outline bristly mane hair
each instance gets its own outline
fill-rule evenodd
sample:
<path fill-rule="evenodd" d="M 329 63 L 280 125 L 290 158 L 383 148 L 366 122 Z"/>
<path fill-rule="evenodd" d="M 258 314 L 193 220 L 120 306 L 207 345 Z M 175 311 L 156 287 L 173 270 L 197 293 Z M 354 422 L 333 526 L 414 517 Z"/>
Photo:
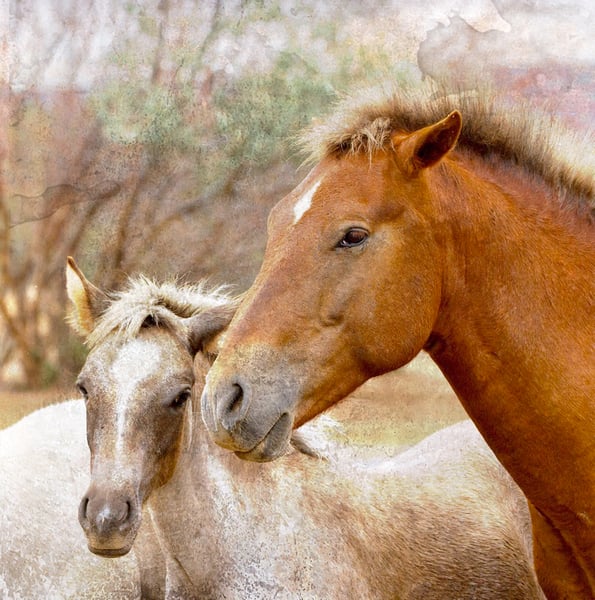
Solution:
<path fill-rule="evenodd" d="M 459 110 L 463 117 L 463 128 L 456 147 L 486 156 L 495 155 L 522 166 L 545 181 L 565 197 L 570 196 L 577 199 L 577 203 L 595 222 L 595 161 L 593 151 L 594 140 L 593 131 L 584 134 L 572 133 L 551 115 L 541 112 L 527 102 L 507 102 L 490 91 L 449 93 L 447 88 L 432 84 L 415 88 L 385 89 L 372 88 L 347 98 L 340 102 L 327 120 L 313 125 L 300 136 L 298 143 L 308 156 L 308 162 L 317 162 L 325 157 L 346 154 L 370 154 L 388 147 L 393 132 L 411 132 L 441 120 L 453 110 Z"/>
<path fill-rule="evenodd" d="M 205 280 L 193 285 L 180 285 L 174 282 L 158 283 L 143 276 L 129 279 L 126 287 L 121 291 L 107 294 L 108 304 L 96 322 L 94 329 L 85 340 L 89 348 L 93 348 L 112 333 L 127 339 L 137 336 L 142 328 L 148 325 L 155 325 L 166 328 L 184 338 L 183 324 L 182 319 L 191 317 L 207 309 L 219 306 L 229 308 L 230 314 L 236 309 L 238 300 L 228 295 L 228 287 L 224 286 L 208 289 Z"/>

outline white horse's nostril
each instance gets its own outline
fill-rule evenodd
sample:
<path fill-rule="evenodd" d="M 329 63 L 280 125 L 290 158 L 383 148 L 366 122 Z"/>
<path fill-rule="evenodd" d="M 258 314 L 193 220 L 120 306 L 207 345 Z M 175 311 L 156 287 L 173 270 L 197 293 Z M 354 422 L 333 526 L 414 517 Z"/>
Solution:
<path fill-rule="evenodd" d="M 87 515 L 87 511 L 89 500 L 88 496 L 85 496 L 81 501 L 79 508 L 79 521 L 84 530 L 88 529 L 89 524 Z"/>

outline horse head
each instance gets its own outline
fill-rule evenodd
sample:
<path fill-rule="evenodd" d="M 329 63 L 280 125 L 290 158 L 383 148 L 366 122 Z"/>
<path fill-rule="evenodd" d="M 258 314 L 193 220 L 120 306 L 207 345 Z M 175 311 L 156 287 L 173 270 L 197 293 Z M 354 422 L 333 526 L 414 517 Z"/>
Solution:
<path fill-rule="evenodd" d="M 428 172 L 438 170 L 453 148 L 461 128 L 461 114 L 453 112 L 444 119 L 411 133 L 384 131 L 384 147 L 371 147 L 369 152 L 333 151 L 323 158 L 297 188 L 273 207 L 268 220 L 268 240 L 261 270 L 234 317 L 221 353 L 210 371 L 202 400 L 203 417 L 215 441 L 243 458 L 258 461 L 274 459 L 283 453 L 293 429 L 344 397 L 369 378 L 405 365 L 422 349 L 430 335 L 441 303 L 442 261 L 440 245 L 430 225 L 433 191 L 428 182 Z"/>
<path fill-rule="evenodd" d="M 77 386 L 85 401 L 87 416 L 87 439 L 91 454 L 91 483 L 80 504 L 79 519 L 91 551 L 102 556 L 121 556 L 130 550 L 141 522 L 142 506 L 153 490 L 165 484 L 173 474 L 184 440 L 184 429 L 189 426 L 188 409 L 195 387 L 201 387 L 209 361 L 195 359 L 197 353 L 209 358 L 215 352 L 219 335 L 227 325 L 235 309 L 234 301 L 219 291 L 206 292 L 202 286 L 179 288 L 172 285 L 158 285 L 143 278 L 130 282 L 128 289 L 118 294 L 106 294 L 88 281 L 73 260 L 69 257 L 66 271 L 68 295 L 74 308 L 69 319 L 76 331 L 84 336 L 90 351 L 77 380 Z"/>

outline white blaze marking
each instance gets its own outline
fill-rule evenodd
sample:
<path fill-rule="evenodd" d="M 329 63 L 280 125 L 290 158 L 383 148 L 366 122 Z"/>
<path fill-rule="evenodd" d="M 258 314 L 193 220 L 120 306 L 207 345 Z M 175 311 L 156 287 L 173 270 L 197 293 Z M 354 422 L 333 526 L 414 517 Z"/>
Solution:
<path fill-rule="evenodd" d="M 294 219 L 293 224 L 296 224 L 311 207 L 312 200 L 314 195 L 322 181 L 322 179 L 320 179 L 296 202 L 293 208 L 294 215 Z"/>
<path fill-rule="evenodd" d="M 140 384 L 157 371 L 161 358 L 161 352 L 157 345 L 148 341 L 135 339 L 120 348 L 116 358 L 111 367 L 111 374 L 116 382 L 116 396 L 117 400 L 116 411 L 116 429 L 117 433 L 116 444 L 119 451 L 122 445 L 125 425 L 127 407 L 132 396 Z"/>

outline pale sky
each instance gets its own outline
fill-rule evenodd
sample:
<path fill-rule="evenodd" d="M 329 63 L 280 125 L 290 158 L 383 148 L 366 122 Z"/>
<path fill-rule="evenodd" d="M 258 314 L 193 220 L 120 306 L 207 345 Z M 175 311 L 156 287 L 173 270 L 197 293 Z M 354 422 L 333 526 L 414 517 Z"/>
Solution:
<path fill-rule="evenodd" d="M 416 63 L 419 46 L 428 38 L 440 47 L 436 54 L 461 55 L 481 66 L 485 58 L 515 68 L 553 60 L 587 69 L 592 68 L 595 58 L 595 3 L 591 0 L 533 0 L 529 2 L 514 0 L 395 0 L 352 2 L 333 0 L 327 2 L 282 0 L 285 30 L 269 20 L 251 24 L 241 39 L 223 36 L 212 58 L 213 67 L 239 71 L 245 66 L 267 60 L 267 54 L 274 54 L 286 44 L 284 33 L 290 27 L 305 48 L 309 48 L 309 35 L 321 20 L 335 15 L 344 22 L 339 32 L 342 43 L 375 45 L 404 60 Z M 140 31 L 137 21 L 129 16 L 121 0 L 21 0 L 10 5 L 10 27 L 6 36 L 10 52 L 8 65 L 5 53 L 0 72 L 5 78 L 9 69 L 11 83 L 15 89 L 66 87 L 89 89 L 98 84 L 105 71 L 105 63 L 124 38 L 137 39 L 140 51 L 151 39 Z M 204 27 L 212 6 L 208 1 L 194 2 L 174 2 L 180 36 L 199 42 L 205 34 Z M 225 2 L 226 14 L 242 19 L 240 2 Z M 138 2 L 154 14 L 158 0 Z M 0 10 L 0 27 L 6 31 L 8 10 Z M 0 0 L 0 7 L 7 5 L 8 0 Z"/>

